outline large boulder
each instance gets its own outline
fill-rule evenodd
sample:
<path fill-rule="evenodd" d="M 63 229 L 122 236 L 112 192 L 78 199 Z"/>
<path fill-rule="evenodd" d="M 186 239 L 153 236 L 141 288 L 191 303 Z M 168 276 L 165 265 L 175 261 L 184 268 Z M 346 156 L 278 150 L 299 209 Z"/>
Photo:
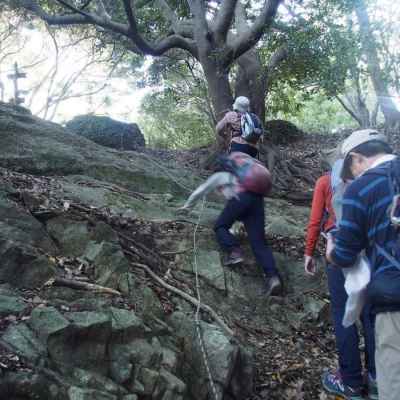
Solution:
<path fill-rule="evenodd" d="M 304 136 L 304 133 L 292 123 L 288 121 L 282 120 L 271 120 L 266 122 L 265 126 L 265 130 L 267 134 L 267 137 L 271 139 L 273 143 L 278 144 L 287 144 L 295 141 L 299 139 Z"/>
<path fill-rule="evenodd" d="M 74 134 L 57 124 L 45 121 L 32 115 L 29 111 L 23 108 L 0 102 L 0 166 L 11 170 L 38 175 L 64 176 L 83 175 L 103 181 L 122 186 L 127 189 L 143 193 L 170 193 L 174 195 L 182 194 L 188 192 L 179 183 L 183 181 L 187 187 L 195 187 L 198 178 L 193 176 L 192 171 L 186 170 L 177 165 L 166 165 L 161 161 L 156 161 L 146 154 L 129 152 L 122 152 L 101 146 L 83 137 Z"/>
<path fill-rule="evenodd" d="M 135 150 L 145 146 L 145 139 L 137 124 L 120 122 L 108 117 L 91 115 L 83 115 L 75 117 L 66 124 L 66 128 L 74 133 L 85 137 L 101 145 L 120 150 Z"/>

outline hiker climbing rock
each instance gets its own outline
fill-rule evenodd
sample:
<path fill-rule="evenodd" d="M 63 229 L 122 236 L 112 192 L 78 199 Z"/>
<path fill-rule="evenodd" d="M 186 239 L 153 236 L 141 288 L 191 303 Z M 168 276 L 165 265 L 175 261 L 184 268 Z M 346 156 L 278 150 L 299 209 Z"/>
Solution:
<path fill-rule="evenodd" d="M 359 344 L 359 333 L 355 324 L 345 328 L 342 323 L 345 312 L 345 306 L 348 297 L 345 288 L 345 278 L 342 271 L 334 265 L 328 263 L 326 267 L 328 286 L 331 302 L 331 313 L 334 326 L 339 365 L 338 371 L 327 371 L 322 376 L 322 385 L 328 393 L 338 395 L 347 400 L 360 400 L 363 390 L 364 381 Z M 307 231 L 305 251 L 305 273 L 313 275 L 317 269 L 313 255 L 319 237 L 322 232 L 325 236 L 334 231 L 338 222 L 332 203 L 333 196 L 337 196 L 337 192 L 341 184 L 340 173 L 343 162 L 341 158 L 334 163 L 330 172 L 320 177 L 317 181 L 314 190 L 311 213 Z M 367 304 L 363 310 L 361 317 L 363 328 L 365 347 L 365 356 L 370 400 L 377 399 L 376 376 L 374 358 L 374 343 L 373 320 L 370 312 L 370 308 Z M 336 214 L 340 215 L 340 209 Z M 335 200 L 340 203 L 339 199 Z"/>
<path fill-rule="evenodd" d="M 184 210 L 193 206 L 198 200 L 214 190 L 219 190 L 228 200 L 227 204 L 214 225 L 214 229 L 218 243 L 224 251 L 224 264 L 229 266 L 243 262 L 243 255 L 237 239 L 229 230 L 235 221 L 243 221 L 255 258 L 262 268 L 265 276 L 264 294 L 269 295 L 276 295 L 282 292 L 282 284 L 271 249 L 266 245 L 264 228 L 265 224 L 264 197 L 271 191 L 271 177 L 269 171 L 259 162 L 247 154 L 239 152 L 233 152 L 228 156 L 219 158 L 220 168 L 225 172 L 217 172 L 195 190 L 188 199 L 182 208 Z"/>
<path fill-rule="evenodd" d="M 225 115 L 222 120 L 219 121 L 216 127 L 217 134 L 223 141 L 222 147 L 229 152 L 240 152 L 245 153 L 253 157 L 257 157 L 258 153 L 258 141 L 262 138 L 263 132 L 262 124 L 259 118 L 254 114 L 250 112 L 250 103 L 248 98 L 243 96 L 238 96 L 233 105 L 233 111 L 228 111 Z"/>
<path fill-rule="evenodd" d="M 398 226 L 399 214 L 400 160 L 394 156 L 385 136 L 371 129 L 353 132 L 342 144 L 342 153 L 344 160 L 342 171 L 342 179 L 354 179 L 344 194 L 342 211 L 343 215 L 338 232 L 328 240 L 327 258 L 336 266 L 346 268 L 353 265 L 361 251 L 365 249 L 371 270 L 371 280 L 367 289 L 367 300 L 372 304 L 372 311 L 376 316 L 375 332 L 376 350 L 376 365 L 379 400 L 398 400 L 400 395 L 400 255 Z"/>

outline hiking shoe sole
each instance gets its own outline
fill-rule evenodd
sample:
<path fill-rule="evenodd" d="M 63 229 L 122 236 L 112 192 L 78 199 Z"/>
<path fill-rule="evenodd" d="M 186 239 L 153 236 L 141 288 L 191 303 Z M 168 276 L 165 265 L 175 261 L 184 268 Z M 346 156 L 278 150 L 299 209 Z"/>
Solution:
<path fill-rule="evenodd" d="M 283 288 L 281 284 L 279 285 L 274 287 L 270 292 L 269 296 L 282 296 L 283 292 Z"/>
<path fill-rule="evenodd" d="M 330 391 L 329 391 L 324 388 L 325 392 L 335 400 L 369 400 L 369 398 L 368 397 L 358 396 L 349 396 L 351 397 L 342 394 L 334 393 Z"/>
<path fill-rule="evenodd" d="M 234 265 L 242 263 L 245 260 L 242 258 L 237 258 L 233 260 L 228 260 L 225 262 L 224 263 L 225 266 Z"/>

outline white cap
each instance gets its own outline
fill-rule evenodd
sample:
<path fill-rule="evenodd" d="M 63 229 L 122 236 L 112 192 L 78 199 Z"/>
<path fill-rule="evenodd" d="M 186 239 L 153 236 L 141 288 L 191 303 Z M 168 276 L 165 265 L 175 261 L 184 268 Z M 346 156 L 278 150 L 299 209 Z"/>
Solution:
<path fill-rule="evenodd" d="M 250 102 L 248 98 L 244 96 L 240 96 L 236 98 L 234 103 L 233 106 L 233 110 L 238 111 L 244 113 L 249 111 L 250 107 Z"/>
<path fill-rule="evenodd" d="M 375 140 L 387 143 L 387 139 L 385 135 L 375 130 L 371 129 L 365 129 L 363 130 L 354 131 L 348 138 L 347 137 L 344 141 L 341 148 L 341 152 L 344 159 L 353 149 L 362 144 Z"/>

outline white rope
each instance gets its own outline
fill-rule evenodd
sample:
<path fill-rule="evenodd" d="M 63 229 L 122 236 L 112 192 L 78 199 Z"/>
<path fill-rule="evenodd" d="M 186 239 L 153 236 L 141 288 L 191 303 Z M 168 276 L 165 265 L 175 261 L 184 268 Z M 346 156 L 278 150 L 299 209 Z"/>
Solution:
<path fill-rule="evenodd" d="M 204 363 L 208 377 L 210 387 L 213 394 L 214 399 L 218 400 L 218 396 L 215 384 L 212 376 L 204 343 L 202 335 L 199 315 L 201 307 L 201 300 L 199 280 L 198 272 L 197 257 L 196 235 L 205 206 L 206 200 L 204 196 L 203 198 L 202 205 L 198 219 L 194 230 L 193 239 L 194 265 L 196 292 L 198 303 L 196 310 L 195 316 L 195 320 L 196 330 Z"/>

